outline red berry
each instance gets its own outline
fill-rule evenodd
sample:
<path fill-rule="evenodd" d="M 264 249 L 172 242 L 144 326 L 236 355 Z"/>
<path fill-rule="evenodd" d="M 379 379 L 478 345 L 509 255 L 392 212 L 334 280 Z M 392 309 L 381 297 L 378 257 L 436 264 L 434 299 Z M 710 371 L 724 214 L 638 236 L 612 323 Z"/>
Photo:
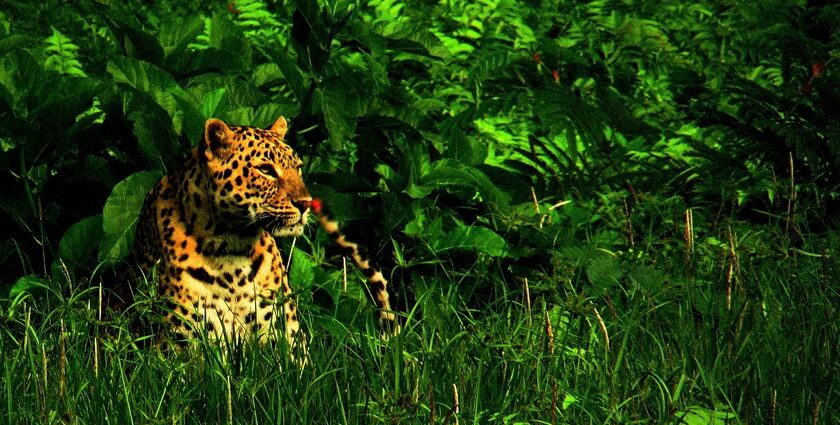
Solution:
<path fill-rule="evenodd" d="M 534 61 L 538 64 L 538 65 L 542 63 L 541 58 L 539 54 L 540 53 L 534 53 L 533 56 Z"/>
<path fill-rule="evenodd" d="M 322 209 L 322 201 L 320 198 L 316 198 L 311 201 L 310 208 L 316 213 L 321 213 Z"/>
<path fill-rule="evenodd" d="M 555 82 L 559 82 L 559 73 L 557 69 L 553 69 L 555 70 L 552 70 L 552 76 Z"/>
<path fill-rule="evenodd" d="M 823 75 L 826 68 L 826 64 L 819 62 L 814 62 L 811 67 L 812 74 L 814 78 L 819 78 Z"/>

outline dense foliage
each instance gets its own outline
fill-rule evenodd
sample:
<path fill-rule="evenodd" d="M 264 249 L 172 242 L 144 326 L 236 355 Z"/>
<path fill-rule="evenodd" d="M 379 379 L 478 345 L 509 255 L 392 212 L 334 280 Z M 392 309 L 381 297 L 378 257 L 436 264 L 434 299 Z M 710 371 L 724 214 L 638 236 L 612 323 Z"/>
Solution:
<path fill-rule="evenodd" d="M 840 299 L 837 220 L 840 192 L 840 4 L 816 1 L 576 1 L 454 0 L 286 1 L 38 2 L 7 0 L 0 9 L 0 336 L 3 419 L 10 423 L 33 421 L 126 422 L 224 422 L 234 412 L 250 412 L 235 422 L 346 423 L 360 422 L 499 423 L 833 423 L 839 420 L 840 330 L 834 309 Z M 325 237 L 314 229 L 295 245 L 291 273 L 309 333 L 320 339 L 313 347 L 313 368 L 301 374 L 288 364 L 281 347 L 217 354 L 212 347 L 171 353 L 138 344 L 148 336 L 126 328 L 131 315 L 150 314 L 143 302 L 127 313 L 104 319 L 98 309 L 98 286 L 131 249 L 133 229 L 145 192 L 165 172 L 177 166 L 200 136 L 207 117 L 266 128 L 281 114 L 291 120 L 290 141 L 304 160 L 306 184 L 391 271 L 407 331 L 390 341 L 378 340 L 368 318 L 371 306 L 359 284 L 343 289 L 343 273 Z M 461 389 L 460 410 L 452 399 L 453 387 Z"/>

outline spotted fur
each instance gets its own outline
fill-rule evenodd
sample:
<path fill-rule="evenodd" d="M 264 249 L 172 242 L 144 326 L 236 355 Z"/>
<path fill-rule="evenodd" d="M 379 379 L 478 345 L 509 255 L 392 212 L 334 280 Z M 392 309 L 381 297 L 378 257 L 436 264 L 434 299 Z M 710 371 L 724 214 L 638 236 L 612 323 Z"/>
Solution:
<path fill-rule="evenodd" d="M 287 340 L 296 351 L 306 353 L 306 341 L 301 333 L 298 314 L 282 257 L 275 238 L 301 235 L 309 213 L 312 199 L 301 177 L 301 160 L 284 141 L 287 123 L 281 116 L 268 130 L 249 127 L 228 126 L 218 119 L 207 120 L 203 142 L 196 146 L 182 168 L 169 174 L 156 184 L 147 196 L 139 219 L 132 259 L 146 275 L 157 265 L 159 292 L 172 304 L 164 319 L 178 332 L 188 338 L 201 331 L 218 338 L 235 339 L 253 335 L 263 342 L 270 337 L 278 315 L 282 316 Z M 387 293 L 377 297 L 377 304 L 386 310 L 379 315 L 393 320 Z M 371 280 L 385 292 L 387 283 L 383 278 Z M 354 259 L 362 266 L 356 249 Z M 374 278 L 382 275 L 377 271 L 371 274 Z"/>

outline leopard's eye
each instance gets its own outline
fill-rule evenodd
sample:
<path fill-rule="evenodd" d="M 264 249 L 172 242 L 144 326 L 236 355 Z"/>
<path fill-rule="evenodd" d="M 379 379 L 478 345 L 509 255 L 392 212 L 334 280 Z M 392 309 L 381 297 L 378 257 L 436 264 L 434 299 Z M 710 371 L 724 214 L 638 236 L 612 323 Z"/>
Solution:
<path fill-rule="evenodd" d="M 271 178 L 279 178 L 279 177 L 276 170 L 273 165 L 269 164 L 262 164 L 257 167 L 258 170 L 263 174 Z"/>

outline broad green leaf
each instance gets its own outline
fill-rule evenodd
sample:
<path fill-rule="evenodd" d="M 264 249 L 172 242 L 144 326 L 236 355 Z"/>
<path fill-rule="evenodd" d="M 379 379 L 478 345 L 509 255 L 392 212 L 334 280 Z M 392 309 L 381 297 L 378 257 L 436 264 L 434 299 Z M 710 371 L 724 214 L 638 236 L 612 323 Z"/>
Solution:
<path fill-rule="evenodd" d="M 449 109 L 449 105 L 445 102 L 439 99 L 429 98 L 424 98 L 416 101 L 411 105 L 418 110 L 425 114 L 433 112 L 445 111 Z"/>
<path fill-rule="evenodd" d="M 121 44 L 127 56 L 157 63 L 164 57 L 164 50 L 160 45 L 156 38 L 143 29 L 143 25 L 139 21 L 133 14 L 118 16 L 103 13 L 103 17 L 106 23 L 114 34 L 117 43 Z"/>
<path fill-rule="evenodd" d="M 49 288 L 49 281 L 43 278 L 33 275 L 26 275 L 17 280 L 10 290 L 9 294 L 9 298 L 15 298 L 24 293 L 29 292 L 37 288 Z"/>
<path fill-rule="evenodd" d="M 165 113 L 161 110 L 152 101 L 141 98 L 132 100 L 134 105 L 147 104 L 147 108 L 130 113 L 127 117 L 133 124 L 133 131 L 138 143 L 138 148 L 149 166 L 153 168 L 165 169 L 180 159 L 178 144 L 169 120 Z"/>
<path fill-rule="evenodd" d="M 424 198 L 430 194 L 435 190 L 435 187 L 429 186 L 418 185 L 411 183 L 404 189 L 404 193 L 412 198 L 416 199 L 420 199 Z"/>
<path fill-rule="evenodd" d="M 441 138 L 445 141 L 447 148 L 446 154 L 450 158 L 461 162 L 466 165 L 473 166 L 483 163 L 488 155 L 488 146 L 486 142 L 483 142 L 473 137 L 468 137 L 457 125 L 457 120 L 453 118 L 445 121 L 441 124 Z"/>
<path fill-rule="evenodd" d="M 101 87 L 101 83 L 93 79 L 81 77 L 53 77 L 49 78 L 37 89 L 30 94 L 32 99 L 38 101 L 31 106 L 28 118 L 34 120 L 49 122 L 52 128 L 65 128 L 75 123 L 78 115 L 89 109 L 94 102 L 94 98 Z"/>
<path fill-rule="evenodd" d="M 264 50 L 263 54 L 270 58 L 279 69 L 285 78 L 285 82 L 290 88 L 299 105 L 302 105 L 306 98 L 308 90 L 306 82 L 302 72 L 285 51 L 281 51 L 278 47 Z"/>
<path fill-rule="evenodd" d="M 215 13 L 211 18 L 199 19 L 202 26 L 199 34 L 181 50 L 174 49 L 166 58 L 165 67 L 183 74 L 199 75 L 203 72 L 222 72 L 232 74 L 237 74 L 249 71 L 253 65 L 252 61 L 251 46 L 239 27 L 227 17 L 227 13 Z M 190 36 L 189 32 L 184 34 L 175 35 L 179 44 Z M 190 25 L 196 25 L 190 21 Z"/>
<path fill-rule="evenodd" d="M 676 416 L 682 418 L 680 425 L 726 425 L 731 420 L 735 419 L 737 416 L 726 407 L 727 406 L 717 406 L 720 410 L 708 408 L 700 406 L 691 406 L 684 412 L 678 412 Z"/>
<path fill-rule="evenodd" d="M 168 113 L 172 121 L 173 128 L 177 134 L 183 130 L 191 136 L 203 127 L 204 118 L 196 106 L 198 102 L 194 99 L 179 86 L 172 76 L 165 71 L 150 63 L 122 56 L 114 56 L 108 61 L 107 70 L 112 76 L 115 82 L 127 85 L 149 96 Z"/>
<path fill-rule="evenodd" d="M 113 262 L 125 258 L 132 248 L 134 237 L 134 230 L 145 198 L 150 189 L 162 176 L 161 171 L 147 171 L 133 174 L 116 185 L 109 196 L 103 209 L 103 228 L 104 236 L 98 251 L 98 261 Z"/>
<path fill-rule="evenodd" d="M 173 115 L 173 127 L 177 133 L 186 134 L 191 141 L 198 140 L 199 136 L 203 135 L 205 118 L 197 106 L 197 101 L 187 96 L 174 95 L 173 97 L 177 106 L 172 109 L 178 112 Z"/>
<path fill-rule="evenodd" d="M 329 135 L 330 142 L 334 149 L 339 149 L 353 133 L 356 125 L 356 119 L 360 112 L 361 104 L 357 93 L 349 83 L 339 79 L 333 79 L 321 84 L 321 103 L 324 119 Z"/>
<path fill-rule="evenodd" d="M 414 210 L 419 208 L 415 208 L 415 205 L 422 201 L 412 200 L 393 192 L 386 192 L 382 194 L 383 202 L 383 208 L 384 221 L 383 225 L 386 232 L 390 232 L 412 220 L 419 214 L 415 214 Z"/>
<path fill-rule="evenodd" d="M 407 184 L 412 185 L 418 185 L 421 177 L 429 171 L 431 162 L 429 150 L 424 140 L 397 138 L 395 143 L 403 159 L 398 163 L 399 167 L 399 173 L 407 180 Z"/>
<path fill-rule="evenodd" d="M 438 217 L 429 222 L 429 218 L 424 214 L 420 213 L 415 215 L 413 220 L 406 223 L 403 230 L 405 234 L 416 237 L 421 239 L 437 241 L 443 238 L 444 234 L 442 229 L 443 225 L 442 218 Z"/>
<path fill-rule="evenodd" d="M 144 92 L 153 92 L 166 91 L 179 92 L 180 88 L 172 76 L 165 71 L 150 63 L 144 61 L 122 56 L 112 56 L 108 62 L 107 67 L 107 71 L 111 74 L 114 81 L 118 83 L 124 83 Z"/>
<path fill-rule="evenodd" d="M 562 404 L 562 409 L 565 410 L 572 406 L 574 404 L 578 402 L 578 399 L 571 394 L 566 394 L 564 397 Z"/>
<path fill-rule="evenodd" d="M 296 105 L 275 103 L 270 103 L 261 105 L 255 109 L 250 107 L 236 109 L 227 112 L 224 117 L 232 123 L 243 125 L 248 125 L 263 128 L 268 128 L 276 121 L 279 116 L 284 116 L 288 121 L 290 117 L 298 115 L 299 110 Z M 290 125 L 295 125 L 291 122 Z"/>
<path fill-rule="evenodd" d="M 423 56 L 434 59 L 445 59 L 449 58 L 449 51 L 433 33 L 428 28 L 417 25 L 412 26 L 408 25 L 397 31 L 385 36 L 386 42 L 386 48 L 391 50 Z"/>
<path fill-rule="evenodd" d="M 294 248 L 288 273 L 290 282 L 293 282 L 297 290 L 311 287 L 315 278 L 315 270 L 317 267 L 315 263 L 307 253 L 297 248 Z M 284 261 L 288 262 L 288 257 L 283 259 Z"/>
<path fill-rule="evenodd" d="M 254 85 L 262 88 L 271 87 L 272 89 L 279 85 L 283 84 L 285 82 L 285 78 L 278 65 L 274 64 L 273 62 L 269 62 L 254 67 L 252 73 L 251 79 Z"/>
<path fill-rule="evenodd" d="M 252 108 L 259 105 L 267 105 L 275 102 L 277 100 L 270 98 L 249 80 L 230 75 L 214 74 L 204 74 L 190 80 L 189 87 L 185 90 L 191 98 L 198 99 L 202 99 L 208 94 L 221 88 L 225 89 L 226 96 L 222 98 L 217 109 L 217 118 L 224 118 L 227 112 L 235 109 L 248 107 Z"/>
<path fill-rule="evenodd" d="M 162 22 L 157 35 L 158 41 L 163 49 L 164 55 L 168 60 L 171 55 L 184 55 L 188 45 L 194 41 L 203 32 L 204 26 L 204 22 L 202 18 L 198 17 L 179 17 Z"/>
<path fill-rule="evenodd" d="M 28 35 L 20 34 L 11 34 L 1 39 L 0 40 L 0 57 L 5 56 L 9 52 L 19 47 L 22 48 L 35 43 L 36 39 Z"/>
<path fill-rule="evenodd" d="M 96 252 L 103 235 L 103 217 L 101 213 L 81 220 L 70 227 L 64 234 L 59 245 L 59 257 L 72 272 L 85 263 L 91 260 Z"/>
<path fill-rule="evenodd" d="M 41 66 L 32 56 L 29 52 L 21 49 L 17 49 L 8 54 L 0 55 L 0 87 L 5 90 L 0 91 L 12 110 L 18 114 L 25 116 L 28 112 L 24 101 L 23 100 L 30 96 L 35 88 L 46 80 L 43 76 L 44 72 Z"/>
<path fill-rule="evenodd" d="M 248 44 L 246 37 L 239 27 L 229 18 L 227 13 L 216 13 L 212 16 L 209 44 L 210 47 L 218 49 L 222 53 L 239 53 L 238 60 L 249 61 L 245 64 L 250 63 L 250 44 Z"/>
<path fill-rule="evenodd" d="M 505 205 L 509 204 L 509 197 L 495 186 L 484 173 L 475 168 L 466 166 L 454 160 L 440 160 L 433 163 L 429 172 L 421 177 L 419 186 L 428 186 L 440 188 L 450 188 L 454 187 L 469 188 L 479 193 L 486 202 L 498 205 Z"/>
<path fill-rule="evenodd" d="M 434 250 L 439 252 L 451 250 L 460 250 L 477 251 L 491 256 L 498 257 L 503 256 L 507 249 L 507 245 L 504 239 L 499 235 L 490 229 L 482 226 L 466 226 L 460 225 L 441 238 L 433 241 L 431 246 Z"/>
<path fill-rule="evenodd" d="M 413 54 L 437 59 L 437 57 L 430 52 L 423 44 L 406 38 L 395 38 L 385 37 L 386 42 L 385 47 L 390 50 L 394 50 L 399 52 Z"/>
<path fill-rule="evenodd" d="M 209 119 L 218 116 L 217 110 L 225 97 L 226 98 L 227 90 L 224 86 L 220 88 L 204 94 L 200 103 L 199 109 L 204 117 Z"/>

